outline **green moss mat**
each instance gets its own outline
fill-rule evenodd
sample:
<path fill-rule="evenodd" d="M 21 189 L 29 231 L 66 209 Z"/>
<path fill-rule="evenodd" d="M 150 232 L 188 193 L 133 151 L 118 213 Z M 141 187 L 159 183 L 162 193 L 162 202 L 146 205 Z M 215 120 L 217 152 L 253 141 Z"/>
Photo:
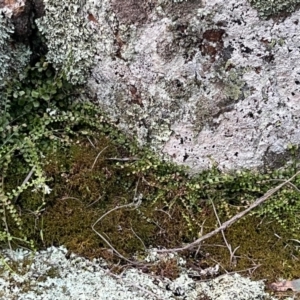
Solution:
<path fill-rule="evenodd" d="M 113 261 L 119 260 L 104 240 L 92 230 L 92 225 L 105 214 L 116 207 L 131 203 L 138 195 L 143 201 L 137 209 L 118 208 L 102 218 L 95 228 L 119 253 L 129 259 L 143 256 L 147 247 L 177 247 L 195 240 L 203 229 L 204 234 L 216 228 L 217 222 L 209 200 L 212 194 L 222 223 L 234 215 L 250 197 L 259 196 L 267 189 L 251 183 L 255 177 L 236 175 L 235 181 L 240 178 L 238 185 L 224 181 L 227 185 L 218 181 L 226 175 L 218 177 L 216 171 L 205 172 L 197 178 L 191 178 L 182 170 L 168 163 L 155 164 L 152 159 L 143 157 L 143 162 L 136 159 L 125 147 L 119 146 L 106 135 L 97 134 L 89 138 L 83 137 L 73 140 L 69 148 L 49 154 L 46 160 L 45 171 L 52 191 L 46 198 L 46 206 L 38 212 L 41 194 L 27 190 L 22 193 L 15 203 L 23 222 L 24 233 L 29 239 L 33 239 L 38 249 L 54 245 L 64 245 L 71 251 L 89 258 L 101 257 Z M 298 260 L 298 243 L 290 239 L 294 239 L 296 234 L 273 219 L 252 215 L 240 220 L 225 231 L 226 238 L 233 250 L 239 246 L 232 260 L 221 234 L 215 236 L 203 243 L 200 249 L 182 253 L 187 258 L 189 268 L 202 268 L 219 263 L 224 272 L 247 270 L 244 273 L 258 279 L 264 278 L 273 281 L 281 277 L 288 279 L 300 277 L 300 260 Z M 178 274 L 178 269 L 171 263 L 156 266 L 154 272 L 173 278 Z M 6 186 L 20 184 L 18 177 L 18 164 L 22 163 L 16 159 L 15 166 L 8 174 Z M 18 232 L 13 220 L 9 220 L 9 227 L 13 236 L 17 236 Z M 208 183 L 203 185 L 200 178 L 206 178 Z M 248 196 L 242 187 L 247 185 Z"/>

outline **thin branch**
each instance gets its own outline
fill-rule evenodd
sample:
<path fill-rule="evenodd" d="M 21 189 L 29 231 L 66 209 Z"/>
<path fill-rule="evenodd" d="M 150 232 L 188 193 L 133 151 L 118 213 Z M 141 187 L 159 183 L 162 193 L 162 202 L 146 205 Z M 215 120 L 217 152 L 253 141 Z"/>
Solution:
<path fill-rule="evenodd" d="M 133 229 L 132 227 L 130 228 L 133 233 L 136 237 L 138 240 L 139 238 L 139 240 L 142 244 L 143 246 L 145 251 L 146 251 L 146 247 L 143 241 L 136 233 Z"/>
<path fill-rule="evenodd" d="M 140 159 L 136 157 L 127 157 L 125 158 L 106 158 L 106 160 L 121 161 L 136 161 Z"/>
<path fill-rule="evenodd" d="M 199 236 L 201 237 L 203 235 L 203 231 L 204 225 L 206 221 L 206 219 L 202 222 L 200 231 L 198 235 Z M 196 258 L 200 250 L 202 245 L 200 243 L 198 247 L 198 248 L 195 254 L 194 258 Z"/>
<path fill-rule="evenodd" d="M 131 261 L 118 252 L 105 237 L 96 230 L 95 227 L 103 218 L 112 212 L 120 209 L 132 207 L 135 209 L 141 204 L 141 199 L 138 199 L 138 202 L 136 197 L 139 181 L 138 179 L 138 181 L 135 190 L 135 194 L 133 200 L 133 202 L 121 206 L 117 206 L 104 214 L 92 225 L 92 230 L 109 246 L 118 256 L 131 264 L 135 265 L 139 264 L 138 263 Z"/>
<path fill-rule="evenodd" d="M 108 245 L 118 256 L 131 264 L 136 264 L 135 262 L 131 261 L 118 252 L 105 237 L 96 230 L 95 227 L 103 218 L 112 212 L 120 209 L 125 208 L 131 207 L 135 204 L 133 202 L 128 204 L 120 206 L 116 206 L 116 207 L 110 210 L 101 216 L 92 226 L 92 230 Z"/>
<path fill-rule="evenodd" d="M 240 246 L 236 247 L 232 252 L 232 249 L 231 244 L 229 244 L 224 233 L 224 230 L 221 230 L 221 233 L 224 241 L 228 250 L 229 250 L 230 256 L 230 264 L 231 266 L 234 259 L 234 255 L 236 251 L 237 251 Z M 218 222 L 219 226 L 222 226 L 213 201 L 212 202 L 212 198 L 211 201 L 214 213 Z"/>
<path fill-rule="evenodd" d="M 93 148 L 96 148 L 94 144 L 92 142 L 89 137 L 87 137 L 88 141 L 89 141 Z"/>
<path fill-rule="evenodd" d="M 102 197 L 102 195 L 100 195 L 96 200 L 86 206 L 86 208 L 87 208 L 93 205 L 99 201 Z"/>
<path fill-rule="evenodd" d="M 91 168 L 92 171 L 98 159 L 102 152 L 106 150 L 108 147 L 109 146 L 107 146 L 103 148 L 98 154 L 95 159 Z"/>
<path fill-rule="evenodd" d="M 26 177 L 23 182 L 20 186 L 24 186 L 30 179 L 33 174 L 34 170 L 35 170 L 35 166 L 34 165 Z M 19 196 L 19 194 L 15 197 L 14 202 L 15 203 L 16 203 Z"/>
<path fill-rule="evenodd" d="M 26 177 L 21 185 L 21 186 L 26 184 L 28 182 L 32 175 L 34 171 L 35 167 L 34 165 L 31 170 Z"/>
<path fill-rule="evenodd" d="M 158 248 L 157 253 L 163 253 L 178 252 L 191 249 L 192 248 L 199 245 L 201 242 L 215 235 L 224 230 L 231 225 L 255 208 L 260 205 L 281 189 L 283 187 L 292 181 L 300 172 L 299 170 L 296 174 L 295 174 L 289 179 L 282 183 L 276 187 L 266 192 L 263 196 L 259 198 L 246 209 L 225 222 L 219 227 L 203 236 L 191 243 L 179 248 L 165 249 L 159 249 Z"/>
<path fill-rule="evenodd" d="M 69 197 L 67 196 L 60 199 L 61 200 L 65 200 L 70 199 L 75 200 L 81 203 L 82 205 L 83 202 L 79 199 L 75 197 Z"/>
<path fill-rule="evenodd" d="M 299 192 L 300 192 L 300 191 L 293 183 L 289 182 L 288 185 L 289 185 L 293 188 Z"/>
<path fill-rule="evenodd" d="M 232 272 L 227 272 L 226 275 L 230 275 L 234 274 L 239 273 L 249 272 L 250 275 L 252 275 L 254 271 L 258 268 L 262 266 L 262 264 L 260 264 L 256 265 L 256 266 L 241 270 L 231 271 Z M 223 275 L 220 276 L 215 278 L 220 278 L 221 276 L 225 276 Z"/>
<path fill-rule="evenodd" d="M 289 182 L 288 185 L 289 185 L 293 188 L 299 192 L 300 192 L 300 191 L 293 183 Z M 271 179 L 267 181 L 274 181 L 283 182 L 286 180 L 280 179 Z"/>
<path fill-rule="evenodd" d="M 168 215 L 169 218 L 172 219 L 171 215 L 167 212 L 161 209 L 159 209 L 155 208 L 155 211 L 159 211 Z"/>

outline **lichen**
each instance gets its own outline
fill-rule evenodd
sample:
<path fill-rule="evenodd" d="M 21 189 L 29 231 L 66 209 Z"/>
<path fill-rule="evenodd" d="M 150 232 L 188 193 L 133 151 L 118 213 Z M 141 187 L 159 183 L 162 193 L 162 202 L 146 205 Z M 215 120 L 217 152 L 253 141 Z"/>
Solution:
<path fill-rule="evenodd" d="M 7 51 L 8 40 L 10 39 L 10 34 L 14 32 L 12 27 L 4 17 L 0 13 L 0 62 L 1 66 L 0 73 L 0 82 L 3 83 L 3 81 L 8 71 L 9 65 L 10 60 L 9 51 Z"/>
<path fill-rule="evenodd" d="M 14 44 L 11 36 L 14 32 L 14 27 L 10 20 L 3 15 L 0 9 L 0 66 L 1 64 L 0 73 L 0 87 L 4 85 L 12 76 L 16 74 L 20 77 L 22 77 L 23 70 L 28 63 L 30 58 L 31 52 L 29 48 L 23 44 L 18 43 Z"/>
<path fill-rule="evenodd" d="M 52 63 L 57 70 L 63 72 L 66 76 L 67 80 L 74 84 L 81 84 L 85 82 L 92 66 L 94 61 L 96 42 L 96 34 L 88 22 L 80 13 L 82 8 L 80 0 L 62 1 L 49 0 L 45 2 L 45 16 L 35 21 L 37 22 L 38 28 L 45 38 L 48 46 L 47 60 Z"/>
<path fill-rule="evenodd" d="M 269 0 L 250 0 L 250 4 L 256 9 L 258 10 L 260 16 L 264 18 L 267 18 L 278 15 L 282 13 L 291 13 L 295 11 L 299 6 L 300 2 L 299 0 L 275 0 L 277 1 Z"/>
<path fill-rule="evenodd" d="M 232 275 L 226 275 L 207 282 L 200 282 L 200 290 L 204 293 L 206 297 L 198 299 L 212 299 L 216 300 L 231 299 L 236 299 L 259 300 L 268 300 L 275 299 L 265 292 L 264 289 L 265 285 L 264 285 L 263 281 L 255 282 L 252 281 L 248 278 L 244 278 L 237 274 Z"/>
<path fill-rule="evenodd" d="M 226 70 L 226 66 L 217 71 L 218 75 L 218 84 L 224 91 L 224 93 L 229 102 L 233 103 L 239 100 L 243 100 L 247 94 L 246 92 L 247 88 L 246 82 L 243 79 L 243 74 L 247 73 L 247 70 L 249 73 L 249 69 L 243 68 L 227 68 L 230 70 Z M 228 104 L 228 101 L 225 102 Z"/>

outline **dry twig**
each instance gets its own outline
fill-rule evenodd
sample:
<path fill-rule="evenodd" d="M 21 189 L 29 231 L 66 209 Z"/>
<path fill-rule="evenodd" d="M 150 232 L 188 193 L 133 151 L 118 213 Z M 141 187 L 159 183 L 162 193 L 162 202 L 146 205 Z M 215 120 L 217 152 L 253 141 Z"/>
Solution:
<path fill-rule="evenodd" d="M 178 252 L 186 250 L 188 250 L 197 246 L 203 241 L 223 231 L 228 227 L 244 216 L 252 210 L 263 203 L 264 202 L 283 187 L 291 182 L 300 172 L 299 170 L 296 174 L 295 174 L 289 179 L 282 183 L 276 187 L 266 192 L 263 196 L 259 198 L 246 209 L 243 211 L 237 214 L 233 217 L 224 223 L 216 229 L 204 235 L 193 242 L 182 247 L 178 248 L 167 249 L 163 249 L 157 250 L 157 253 L 163 253 Z"/>
<path fill-rule="evenodd" d="M 95 159 L 91 168 L 92 171 L 98 159 L 102 152 L 106 150 L 108 147 L 109 146 L 107 146 L 103 148 L 98 154 Z"/>
<path fill-rule="evenodd" d="M 96 148 L 94 144 L 92 142 L 89 137 L 87 137 L 88 141 L 89 141 L 93 148 Z"/>
<path fill-rule="evenodd" d="M 132 264 L 137 264 L 134 262 L 129 260 L 117 251 L 106 238 L 95 229 L 95 226 L 106 216 L 112 212 L 120 209 L 132 207 L 137 208 L 136 203 L 133 202 L 128 204 L 120 206 L 116 206 L 116 207 L 110 210 L 101 216 L 92 226 L 92 230 L 108 245 L 119 257 Z"/>
<path fill-rule="evenodd" d="M 135 194 L 133 200 L 133 202 L 121 206 L 117 206 L 104 214 L 92 225 L 92 230 L 109 246 L 113 252 L 117 254 L 118 256 L 131 264 L 135 265 L 139 264 L 138 263 L 131 261 L 118 252 L 105 237 L 96 230 L 95 227 L 103 218 L 112 212 L 121 209 L 126 208 L 130 208 L 135 209 L 141 204 L 141 200 L 136 201 L 137 197 L 136 198 L 138 185 L 139 183 L 139 179 L 138 181 L 135 190 Z"/>
<path fill-rule="evenodd" d="M 229 244 L 225 236 L 224 231 L 225 230 L 221 230 L 221 233 L 224 241 L 228 250 L 229 250 L 230 256 L 230 265 L 232 265 L 232 263 L 235 259 L 235 255 L 234 255 L 236 251 L 237 251 L 240 246 L 236 247 L 232 252 L 232 249 L 231 244 Z M 211 198 L 211 201 L 214 212 L 215 215 L 219 225 L 219 226 L 223 225 L 221 223 L 214 204 Z"/>
<path fill-rule="evenodd" d="M 106 160 L 119 161 L 136 161 L 140 159 L 136 157 L 127 157 L 125 158 L 106 158 Z"/>

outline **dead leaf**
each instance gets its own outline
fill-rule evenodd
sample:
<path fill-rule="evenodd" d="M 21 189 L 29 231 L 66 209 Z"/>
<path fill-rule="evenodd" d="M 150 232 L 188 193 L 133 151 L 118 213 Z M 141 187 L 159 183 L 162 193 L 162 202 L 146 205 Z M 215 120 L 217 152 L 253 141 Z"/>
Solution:
<path fill-rule="evenodd" d="M 275 291 L 281 292 L 289 290 L 291 290 L 295 292 L 299 292 L 300 290 L 300 279 L 296 279 L 296 280 L 289 281 L 285 281 L 273 283 L 269 287 Z"/>

